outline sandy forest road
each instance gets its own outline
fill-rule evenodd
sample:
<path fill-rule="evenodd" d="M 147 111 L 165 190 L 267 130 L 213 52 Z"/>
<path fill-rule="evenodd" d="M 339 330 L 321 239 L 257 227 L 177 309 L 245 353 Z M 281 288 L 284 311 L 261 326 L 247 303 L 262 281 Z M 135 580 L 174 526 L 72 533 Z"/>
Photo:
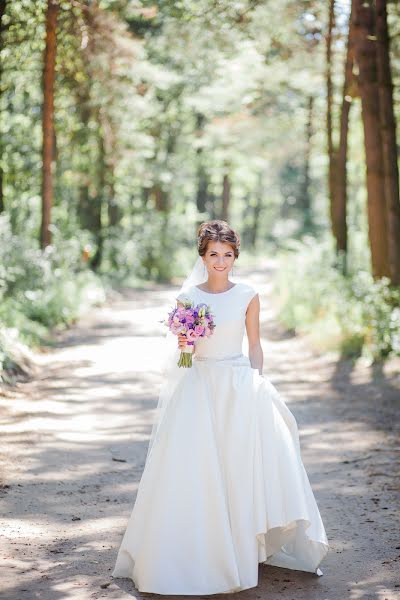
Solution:
<path fill-rule="evenodd" d="M 1 580 L 0 597 L 9 600 L 126 599 L 140 596 L 129 580 L 111 580 L 110 575 L 144 464 L 151 421 L 160 377 L 156 370 L 159 337 L 164 328 L 156 322 L 163 317 L 167 290 L 135 292 L 127 291 L 107 305 L 93 311 L 62 336 L 56 349 L 40 356 L 40 376 L 36 381 L 22 385 L 7 397 L 0 397 L 1 450 Z M 383 372 L 311 352 L 306 340 L 288 335 L 277 325 L 270 297 L 271 271 L 241 271 L 241 276 L 261 287 L 264 372 L 286 399 L 299 424 L 303 458 L 323 519 L 332 549 L 322 565 L 323 577 L 260 565 L 258 587 L 229 597 L 244 599 L 289 600 L 396 599 L 400 598 L 400 546 L 398 506 L 400 486 L 397 471 L 400 458 L 399 423 L 400 386 L 399 365 L 395 360 Z M 143 315 L 150 312 L 155 324 L 151 331 L 142 327 Z M 217 596 L 228 600 L 227 594 Z"/>

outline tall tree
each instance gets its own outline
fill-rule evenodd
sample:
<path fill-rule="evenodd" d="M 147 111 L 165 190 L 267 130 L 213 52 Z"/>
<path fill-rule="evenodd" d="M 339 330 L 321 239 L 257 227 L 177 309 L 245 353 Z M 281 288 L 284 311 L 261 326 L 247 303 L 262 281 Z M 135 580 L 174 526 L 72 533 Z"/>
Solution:
<path fill-rule="evenodd" d="M 256 188 L 254 193 L 255 195 L 252 208 L 252 221 L 250 226 L 249 235 L 249 241 L 252 248 L 255 249 L 257 243 L 259 231 L 260 221 L 260 216 L 263 208 L 264 192 L 264 180 L 263 173 L 260 171 L 258 175 L 258 179 Z M 248 210 L 248 205 L 245 208 L 244 215 Z M 246 203 L 249 204 L 249 196 Z"/>
<path fill-rule="evenodd" d="M 342 255 L 341 266 L 344 273 L 347 267 L 347 185 L 347 145 L 349 122 L 349 115 L 351 103 L 351 97 L 354 93 L 353 58 L 353 30 L 351 25 L 352 19 L 350 14 L 347 38 L 347 46 L 344 70 L 344 81 L 343 85 L 339 127 L 339 143 L 335 144 L 333 138 L 333 96 L 332 70 L 334 62 L 332 49 L 333 43 L 333 33 L 335 25 L 335 1 L 331 0 L 329 11 L 328 30 L 326 38 L 326 52 L 327 110 L 327 126 L 329 170 L 329 182 L 330 210 L 333 234 L 335 239 L 337 253 Z"/>
<path fill-rule="evenodd" d="M 336 151 L 336 174 L 335 172 L 336 186 L 335 217 L 337 237 L 337 250 L 342 251 L 344 260 L 343 267 L 345 273 L 347 269 L 347 244 L 348 240 L 347 221 L 347 159 L 349 118 L 352 99 L 357 93 L 357 88 L 353 68 L 354 64 L 352 14 L 350 13 L 348 30 L 346 54 L 342 95 L 342 101 L 340 115 L 340 124 L 339 145 Z"/>
<path fill-rule="evenodd" d="M 106 184 L 105 178 L 106 174 L 106 166 L 105 159 L 106 153 L 105 149 L 103 132 L 100 125 L 98 128 L 98 172 L 97 183 L 98 181 L 95 197 L 90 199 L 93 203 L 92 209 L 92 213 L 95 218 L 93 231 L 95 235 L 96 243 L 97 247 L 94 255 L 91 261 L 91 265 L 94 270 L 96 270 L 100 267 L 103 255 L 104 237 L 104 232 L 102 224 L 102 207 L 104 204 L 104 200 Z"/>
<path fill-rule="evenodd" d="M 388 237 L 387 214 L 385 200 L 385 194 L 381 128 L 380 119 L 380 110 L 376 48 L 376 33 L 374 8 L 372 0 L 353 0 L 352 13 L 352 22 L 354 34 L 354 55 L 359 71 L 358 81 L 361 100 L 365 147 L 367 179 L 368 213 L 368 228 L 371 253 L 372 270 L 374 277 L 390 276 L 388 245 L 387 241 Z"/>
<path fill-rule="evenodd" d="M 6 0 L 0 0 L 0 52 L 3 48 L 4 44 L 4 31 L 5 27 L 3 18 L 6 10 Z M 0 162 L 0 213 L 4 211 L 5 207 L 4 205 L 3 184 L 3 168 Z M 0 161 L 4 160 L 3 159 L 3 152 L 1 146 L 1 150 Z M 3 91 L 0 87 L 0 93 L 3 93 Z"/>
<path fill-rule="evenodd" d="M 326 36 L 326 92 L 327 96 L 326 113 L 327 146 L 328 158 L 328 185 L 330 208 L 330 212 L 332 232 L 336 242 L 338 238 L 337 231 L 337 226 L 335 217 L 336 213 L 335 200 L 336 200 L 335 187 L 336 155 L 334 147 L 333 134 L 333 85 L 332 78 L 333 58 L 332 54 L 333 40 L 333 32 L 335 24 L 335 0 L 330 0 L 329 7 L 328 26 Z"/>
<path fill-rule="evenodd" d="M 399 190 L 399 173 L 397 159 L 396 128 L 393 101 L 393 86 L 391 72 L 387 18 L 387 0 L 376 0 L 377 63 L 378 72 L 380 120 L 382 143 L 384 178 L 384 186 L 387 212 L 388 246 L 390 269 L 392 284 L 400 285 L 400 213 Z"/>
<path fill-rule="evenodd" d="M 231 186 L 229 174 L 225 173 L 223 177 L 222 204 L 221 219 L 227 221 L 229 220 L 229 212 L 231 196 Z"/>
<path fill-rule="evenodd" d="M 204 163 L 204 154 L 202 146 L 199 145 L 196 150 L 197 183 L 196 200 L 196 206 L 199 213 L 205 213 L 206 209 L 208 193 L 208 178 Z M 204 135 L 205 118 L 203 114 L 197 112 L 196 117 L 196 132 L 199 139 Z"/>
<path fill-rule="evenodd" d="M 57 19 L 59 8 L 58 0 L 48 0 L 47 5 L 45 22 L 46 26 L 46 39 L 44 55 L 43 82 L 43 106 L 42 127 L 43 135 L 42 158 L 42 218 L 40 240 L 42 250 L 51 243 L 51 232 L 50 228 L 51 218 L 51 210 L 53 202 L 53 189 L 52 168 L 54 149 L 55 132 L 54 131 L 54 92 L 55 72 L 56 50 L 57 44 L 56 37 Z"/>
<path fill-rule="evenodd" d="M 311 179 L 310 176 L 311 144 L 313 129 L 313 112 L 314 98 L 311 94 L 308 99 L 307 120 L 306 124 L 305 137 L 304 166 L 304 171 L 300 193 L 300 200 L 303 217 L 303 227 L 305 230 L 309 229 L 312 225 L 311 199 L 310 190 Z"/>

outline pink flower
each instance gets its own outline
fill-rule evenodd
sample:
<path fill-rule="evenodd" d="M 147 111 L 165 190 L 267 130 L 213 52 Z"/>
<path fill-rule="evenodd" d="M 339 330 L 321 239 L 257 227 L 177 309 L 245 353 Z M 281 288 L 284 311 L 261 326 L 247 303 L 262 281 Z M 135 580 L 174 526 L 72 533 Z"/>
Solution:
<path fill-rule="evenodd" d="M 196 334 L 198 337 L 202 336 L 204 331 L 204 327 L 201 325 L 196 325 L 194 330 Z"/>
<path fill-rule="evenodd" d="M 186 306 L 176 307 L 168 314 L 168 321 L 163 321 L 168 327 L 172 334 L 185 336 L 188 342 L 192 344 L 201 337 L 207 336 L 211 336 L 215 327 L 214 316 L 211 312 L 210 306 L 202 303 L 194 307 L 192 302 L 188 300 Z M 189 367 L 192 366 L 192 354 L 182 350 L 178 365 L 179 366 Z M 206 313 L 199 318 L 199 309 L 206 307 Z"/>

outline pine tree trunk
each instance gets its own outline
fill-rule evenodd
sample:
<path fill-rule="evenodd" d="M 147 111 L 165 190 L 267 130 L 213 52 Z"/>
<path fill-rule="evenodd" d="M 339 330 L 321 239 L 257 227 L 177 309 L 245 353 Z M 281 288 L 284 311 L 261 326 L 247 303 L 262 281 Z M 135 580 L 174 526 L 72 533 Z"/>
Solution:
<path fill-rule="evenodd" d="M 103 214 L 104 192 L 106 183 L 105 180 L 105 174 L 106 170 L 105 159 L 106 154 L 104 144 L 104 139 L 102 129 L 100 123 L 100 118 L 98 114 L 98 163 L 97 167 L 98 171 L 97 177 L 96 196 L 91 198 L 91 207 L 90 211 L 92 220 L 92 231 L 95 237 L 97 246 L 96 251 L 91 261 L 91 266 L 95 271 L 100 267 L 103 255 L 103 249 L 104 237 L 102 212 Z"/>
<path fill-rule="evenodd" d="M 208 178 L 204 163 L 204 152 L 202 146 L 198 146 L 196 150 L 197 180 L 196 204 L 198 213 L 205 213 L 207 209 L 208 189 Z M 203 114 L 197 112 L 196 117 L 196 137 L 199 138 L 203 137 L 205 122 L 205 118 Z"/>
<path fill-rule="evenodd" d="M 259 173 L 258 179 L 258 183 L 256 193 L 256 200 L 255 204 L 253 208 L 252 220 L 252 224 L 250 230 L 250 246 L 254 249 L 256 248 L 259 231 L 260 217 L 262 210 L 263 206 L 264 184 L 262 173 Z"/>
<path fill-rule="evenodd" d="M 108 212 L 108 223 L 110 227 L 116 227 L 120 224 L 122 217 L 122 213 L 121 209 L 116 200 L 115 189 L 114 183 L 115 179 L 114 173 L 111 166 L 108 164 L 108 179 L 109 181 L 107 186 L 108 196 L 107 210 Z"/>
<path fill-rule="evenodd" d="M 158 212 L 167 212 L 169 209 L 169 202 L 167 193 L 164 191 L 159 183 L 156 183 L 153 188 L 153 194 L 155 207 Z"/>
<path fill-rule="evenodd" d="M 330 213 L 332 232 L 337 243 L 336 202 L 335 176 L 336 168 L 336 158 L 333 137 L 333 93 L 332 70 L 332 36 L 335 23 L 335 0 L 330 0 L 329 7 L 328 28 L 326 38 L 326 90 L 327 94 L 326 117 L 327 138 L 328 166 L 328 188 L 330 208 Z"/>
<path fill-rule="evenodd" d="M 207 211 L 211 220 L 217 219 L 219 215 L 218 204 L 218 198 L 214 191 L 208 192 L 207 205 Z"/>
<path fill-rule="evenodd" d="M 228 174 L 224 174 L 223 181 L 222 207 L 222 211 L 221 220 L 228 221 L 230 201 L 231 188 L 229 176 Z"/>
<path fill-rule="evenodd" d="M 339 146 L 337 152 L 336 175 L 336 189 L 337 195 L 335 221 L 337 224 L 337 252 L 344 252 L 344 259 L 346 260 L 348 236 L 347 227 L 347 159 L 349 116 L 352 98 L 355 92 L 355 80 L 353 74 L 354 57 L 353 56 L 353 38 L 352 15 L 350 14 L 348 35 L 346 57 L 341 111 L 340 116 L 340 131 Z M 343 266 L 344 273 L 346 271 L 346 262 Z"/>
<path fill-rule="evenodd" d="M 207 174 L 202 164 L 199 162 L 197 170 L 197 182 L 196 203 L 197 209 L 199 213 L 205 213 L 207 204 L 208 194 L 208 179 Z"/>
<path fill-rule="evenodd" d="M 378 77 L 379 85 L 380 117 L 383 158 L 385 195 L 387 210 L 388 242 L 389 261 L 390 265 L 391 282 L 396 285 L 400 285 L 400 213 L 399 190 L 399 175 L 397 159 L 396 130 L 393 101 L 393 87 L 391 73 L 387 19 L 387 0 L 376 0 L 377 52 Z"/>
<path fill-rule="evenodd" d="M 305 138 L 304 167 L 304 172 L 300 195 L 302 215 L 303 217 L 303 228 L 306 230 L 311 228 L 312 224 L 311 202 L 310 193 L 310 185 L 311 181 L 310 174 L 311 144 L 312 135 L 313 111 L 314 99 L 312 95 L 308 99 L 307 121 L 306 125 Z"/>
<path fill-rule="evenodd" d="M 82 182 L 79 189 L 77 212 L 81 227 L 90 231 L 95 231 L 95 227 L 96 218 L 93 212 L 94 199 L 90 194 L 90 189 L 91 175 L 88 163 L 85 169 L 80 173 Z M 87 140 L 90 135 L 90 97 L 89 90 L 86 86 L 81 86 L 77 99 L 77 105 L 83 130 Z M 87 163 L 91 162 L 87 159 Z"/>
<path fill-rule="evenodd" d="M 4 212 L 5 210 L 4 200 L 3 191 L 3 171 L 1 167 L 0 168 L 0 213 Z"/>
<path fill-rule="evenodd" d="M 115 191 L 115 167 L 118 150 L 117 148 L 116 137 L 112 120 L 107 114 L 105 110 L 99 110 L 100 135 L 104 138 L 102 143 L 103 153 L 103 174 L 102 172 L 103 184 L 102 195 L 107 204 L 108 227 L 114 227 L 118 226 L 122 218 L 122 210 L 118 203 Z"/>
<path fill-rule="evenodd" d="M 57 19 L 59 7 L 57 0 L 48 0 L 46 14 L 46 42 L 44 54 L 43 85 L 43 106 L 42 127 L 43 135 L 42 158 L 42 216 L 40 240 L 42 250 L 51 243 L 51 233 L 50 229 L 51 217 L 51 210 L 53 202 L 53 191 L 52 168 L 54 145 L 54 92 L 55 72 L 56 50 L 56 33 Z"/>
<path fill-rule="evenodd" d="M 354 55 L 359 71 L 359 88 L 362 108 L 367 174 L 368 215 L 369 237 L 371 253 L 372 271 L 374 277 L 390 276 L 388 249 L 387 215 L 386 210 L 383 170 L 382 142 L 379 116 L 380 112 L 379 107 L 378 72 L 377 68 L 375 18 L 372 1 L 353 0 Z"/>
<path fill-rule="evenodd" d="M 6 9 L 6 0 L 0 0 L 0 51 L 2 51 L 4 46 L 4 35 L 5 27 L 3 21 L 3 17 L 5 13 Z M 0 213 L 4 212 L 5 208 L 4 204 L 3 185 L 4 180 L 2 168 L 0 166 Z M 1 156 L 3 153 L 3 147 L 2 140 L 0 140 L 1 148 Z"/>

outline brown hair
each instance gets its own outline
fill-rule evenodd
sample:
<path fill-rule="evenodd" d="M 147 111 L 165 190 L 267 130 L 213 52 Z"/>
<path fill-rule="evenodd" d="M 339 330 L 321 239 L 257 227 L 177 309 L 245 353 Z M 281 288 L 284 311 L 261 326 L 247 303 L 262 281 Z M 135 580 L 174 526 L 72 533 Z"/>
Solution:
<path fill-rule="evenodd" d="M 216 241 L 230 244 L 234 252 L 235 257 L 238 258 L 240 250 L 240 235 L 231 229 L 226 221 L 220 220 L 211 220 L 213 221 L 202 222 L 198 229 L 197 236 L 198 255 L 204 256 L 207 250 L 208 243 L 211 241 Z"/>

